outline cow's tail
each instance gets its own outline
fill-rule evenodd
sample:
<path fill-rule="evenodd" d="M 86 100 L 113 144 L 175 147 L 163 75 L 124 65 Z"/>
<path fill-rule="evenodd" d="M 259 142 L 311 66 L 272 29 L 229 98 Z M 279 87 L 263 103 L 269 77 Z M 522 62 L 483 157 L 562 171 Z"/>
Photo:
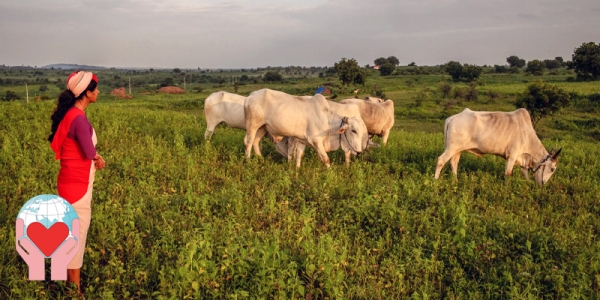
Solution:
<path fill-rule="evenodd" d="M 445 120 L 444 131 L 444 147 L 447 148 L 448 146 L 448 130 L 450 126 L 450 124 L 454 118 L 456 116 L 450 116 Z"/>

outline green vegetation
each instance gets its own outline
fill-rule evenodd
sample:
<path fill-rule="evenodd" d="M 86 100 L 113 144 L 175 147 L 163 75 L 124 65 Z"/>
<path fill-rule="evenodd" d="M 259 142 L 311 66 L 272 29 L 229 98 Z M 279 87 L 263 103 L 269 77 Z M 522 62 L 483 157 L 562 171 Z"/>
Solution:
<path fill-rule="evenodd" d="M 466 64 L 462 65 L 458 62 L 454 61 L 450 61 L 445 65 L 445 69 L 447 73 L 451 76 L 454 81 L 463 81 L 470 82 L 478 78 L 482 72 L 482 68 L 478 66 Z"/>
<path fill-rule="evenodd" d="M 540 76 L 543 75 L 544 70 L 546 66 L 543 61 L 537 60 L 532 60 L 528 62 L 527 63 L 526 72 L 532 75 Z"/>
<path fill-rule="evenodd" d="M 364 84 L 366 80 L 364 72 L 357 63 L 355 59 L 349 59 L 343 58 L 339 61 L 334 64 L 334 68 L 338 74 L 339 80 L 343 86 L 347 86 L 349 84 Z"/>
<path fill-rule="evenodd" d="M 562 108 L 568 106 L 570 102 L 570 96 L 563 90 L 555 86 L 539 81 L 528 86 L 526 91 L 518 96 L 515 104 L 517 108 L 524 108 L 528 110 L 532 120 L 534 129 L 538 123 L 542 118 L 557 112 Z"/>
<path fill-rule="evenodd" d="M 293 94 L 312 94 L 318 85 L 328 85 L 340 99 L 353 97 L 352 91 L 344 91 L 337 78 L 325 76 L 325 68 L 307 76 L 275 68 L 267 69 L 283 73 L 283 82 L 252 82 L 268 70 L 240 72 L 187 70 L 187 95 L 154 94 L 153 90 L 165 78 L 184 79 L 170 70 L 137 71 L 113 70 L 98 71 L 102 94 L 86 112 L 98 135 L 98 149 L 108 163 L 97 175 L 94 189 L 93 212 L 81 282 L 87 299 L 192 298 L 378 299 L 599 298 L 600 283 L 600 212 L 599 197 L 600 86 L 596 83 L 567 81 L 574 74 L 560 68 L 557 75 L 534 76 L 494 72 L 494 67 L 484 68 L 477 83 L 454 82 L 437 67 L 398 67 L 402 75 L 380 76 L 376 70 L 363 69 L 366 83 L 358 98 L 380 91 L 395 102 L 396 123 L 386 147 L 375 148 L 344 166 L 343 153 L 331 153 L 332 167 L 326 170 L 314 151 L 307 151 L 301 170 L 281 157 L 267 140 L 262 143 L 264 158 L 243 159 L 243 132 L 220 125 L 211 143 L 204 142 L 203 100 L 217 89 L 233 92 L 236 85 L 226 78 L 245 76 L 250 80 L 238 82 L 238 93 L 244 95 L 265 86 Z M 15 251 L 14 223 L 19 209 L 32 196 L 54 192 L 59 165 L 46 141 L 50 126 L 49 117 L 68 71 L 49 70 L 35 76 L 57 84 L 29 83 L 30 93 L 46 85 L 53 101 L 24 102 L 25 85 L 0 85 L 0 95 L 10 90 L 22 96 L 20 100 L 0 103 L 0 167 L 0 299 L 62 299 L 68 294 L 64 282 L 27 282 L 27 266 Z M 571 105 L 541 120 L 536 129 L 546 148 L 563 147 L 557 172 L 543 188 L 519 174 L 504 179 L 505 160 L 494 156 L 463 155 L 456 184 L 446 167 L 440 180 L 432 179 L 437 158 L 443 151 L 443 119 L 468 107 L 474 110 L 514 110 L 517 97 L 540 79 L 569 93 Z M 109 95 L 112 82 L 132 77 L 132 99 L 119 99 Z M 31 71 L 0 71 L 0 77 L 11 82 L 33 79 Z"/>
<path fill-rule="evenodd" d="M 510 56 L 506 59 L 506 60 L 510 67 L 521 68 L 525 66 L 526 65 L 526 61 L 524 59 L 520 59 L 518 56 L 514 55 Z"/>
<path fill-rule="evenodd" d="M 572 61 L 571 66 L 577 74 L 578 78 L 585 80 L 598 80 L 600 77 L 600 45 L 593 42 L 589 42 L 587 43 L 583 43 L 580 47 L 576 48 L 574 52 Z"/>

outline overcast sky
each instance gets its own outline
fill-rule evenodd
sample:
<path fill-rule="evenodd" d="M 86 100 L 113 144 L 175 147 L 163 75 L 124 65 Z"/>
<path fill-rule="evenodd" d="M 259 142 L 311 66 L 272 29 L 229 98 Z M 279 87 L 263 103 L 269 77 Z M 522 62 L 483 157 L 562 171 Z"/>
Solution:
<path fill-rule="evenodd" d="M 177 0 L 169 1 L 147 0 L 1 0 L 0 5 L 0 64 L 40 66 L 57 63 L 83 64 L 110 67 L 199 68 L 250 68 L 272 66 L 331 66 L 342 58 L 355 58 L 360 65 L 372 64 L 377 57 L 397 56 L 402 66 L 414 61 L 419 65 L 438 65 L 452 60 L 473 64 L 504 64 L 507 56 L 516 55 L 526 60 L 554 58 L 558 55 L 569 61 L 574 49 L 585 42 L 600 42 L 600 0 L 263 0 Z"/>

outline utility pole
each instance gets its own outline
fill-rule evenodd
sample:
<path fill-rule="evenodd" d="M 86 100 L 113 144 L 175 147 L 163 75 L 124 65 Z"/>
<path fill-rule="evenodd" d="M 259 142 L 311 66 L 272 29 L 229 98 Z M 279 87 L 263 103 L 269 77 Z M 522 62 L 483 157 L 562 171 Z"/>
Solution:
<path fill-rule="evenodd" d="M 131 79 L 129 76 L 129 93 L 131 96 Z"/>
<path fill-rule="evenodd" d="M 186 76 L 184 73 L 184 92 L 186 89 Z"/>
<path fill-rule="evenodd" d="M 25 86 L 26 84 L 26 98 L 27 104 L 29 102 L 28 99 L 29 99 L 28 94 L 28 86 L 26 82 Z"/>

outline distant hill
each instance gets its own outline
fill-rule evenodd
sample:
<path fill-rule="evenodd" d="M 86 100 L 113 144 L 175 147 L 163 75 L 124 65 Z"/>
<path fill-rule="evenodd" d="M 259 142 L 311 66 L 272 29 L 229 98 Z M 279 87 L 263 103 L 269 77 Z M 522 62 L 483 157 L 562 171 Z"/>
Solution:
<path fill-rule="evenodd" d="M 71 69 L 76 70 L 76 69 L 87 70 L 102 70 L 106 69 L 105 67 L 97 66 L 80 65 L 76 64 L 52 64 L 45 66 L 44 66 L 40 68 L 47 69 L 52 69 L 50 68 L 58 69 L 62 69 L 67 70 Z"/>

